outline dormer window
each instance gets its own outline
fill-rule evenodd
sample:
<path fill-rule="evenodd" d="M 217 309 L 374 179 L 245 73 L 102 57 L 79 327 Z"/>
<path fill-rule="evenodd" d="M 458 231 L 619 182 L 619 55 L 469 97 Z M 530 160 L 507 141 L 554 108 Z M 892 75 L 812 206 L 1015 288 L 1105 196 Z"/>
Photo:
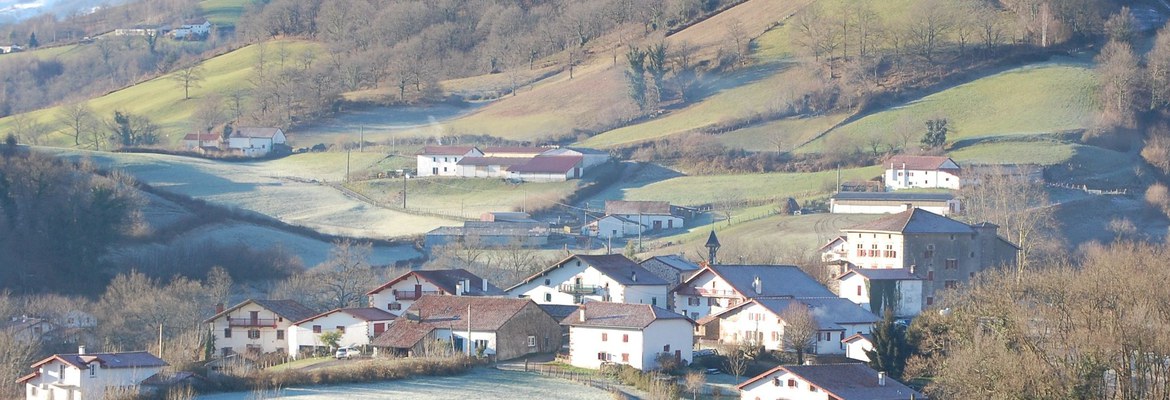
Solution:
<path fill-rule="evenodd" d="M 96 364 L 92 364 L 92 363 L 88 365 L 89 372 L 90 378 L 95 377 L 96 373 Z"/>

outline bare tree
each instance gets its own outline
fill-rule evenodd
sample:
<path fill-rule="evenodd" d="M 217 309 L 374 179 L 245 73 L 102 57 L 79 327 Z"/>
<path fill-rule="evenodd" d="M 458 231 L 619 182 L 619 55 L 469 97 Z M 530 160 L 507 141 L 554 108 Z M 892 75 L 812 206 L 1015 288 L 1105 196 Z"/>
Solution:
<path fill-rule="evenodd" d="M 925 0 L 916 3 L 911 13 L 912 17 L 906 28 L 911 45 L 928 61 L 932 61 L 935 53 L 944 43 L 948 34 L 956 26 L 956 17 L 949 2 L 942 0 Z"/>
<path fill-rule="evenodd" d="M 819 333 L 818 324 L 807 305 L 799 302 L 795 302 L 783 311 L 779 317 L 784 323 L 782 340 L 785 350 L 796 352 L 798 364 L 803 364 L 806 351 L 814 346 Z"/>
<path fill-rule="evenodd" d="M 194 65 L 179 70 L 174 73 L 171 78 L 176 84 L 176 85 L 184 90 L 184 100 L 190 99 L 189 91 L 193 88 L 200 88 L 204 78 L 202 66 Z"/>
<path fill-rule="evenodd" d="M 215 127 L 225 122 L 227 117 L 224 107 L 225 101 L 219 94 L 212 94 L 200 99 L 192 118 L 198 132 L 209 132 Z"/>
<path fill-rule="evenodd" d="M 93 111 L 83 102 L 78 102 L 63 107 L 57 118 L 60 124 L 66 127 L 66 133 L 74 138 L 74 146 L 80 146 L 82 142 L 88 135 L 91 130 L 97 130 L 99 123 Z"/>
<path fill-rule="evenodd" d="M 691 391 L 693 400 L 697 400 L 697 396 L 705 384 L 706 379 L 702 372 L 692 371 L 685 375 L 684 385 L 687 391 Z"/>
<path fill-rule="evenodd" d="M 39 346 L 33 345 L 6 330 L 0 330 L 0 395 L 11 396 L 21 393 L 24 389 L 23 384 L 18 383 L 17 379 L 23 376 L 33 362 Z"/>
<path fill-rule="evenodd" d="M 740 379 L 747 370 L 751 358 L 749 354 L 750 350 L 746 344 L 740 344 L 738 345 L 727 345 L 722 347 L 719 351 L 727 357 L 724 362 L 724 366 L 728 372 L 735 376 L 735 383 L 739 383 Z"/>
<path fill-rule="evenodd" d="M 961 191 L 966 201 L 964 205 L 966 217 L 971 223 L 990 222 L 1000 226 L 1001 234 L 1021 248 L 1016 266 L 1017 274 L 1022 274 L 1024 270 L 1033 264 L 1032 256 L 1042 256 L 1058 250 L 1062 241 L 1053 214 L 1053 209 L 1045 191 L 1038 183 L 1030 180 L 1031 170 L 1027 168 L 1011 171 L 998 166 L 986 168 L 983 172 L 971 174 L 970 182 L 978 182 L 964 185 Z"/>
<path fill-rule="evenodd" d="M 1129 44 L 1116 41 L 1109 41 L 1102 49 L 1096 60 L 1098 61 L 1097 70 L 1100 83 L 1100 98 L 1103 105 L 1104 120 L 1119 126 L 1132 127 L 1135 123 L 1135 109 L 1137 92 L 1140 82 L 1140 70 L 1137 57 L 1133 52 Z"/>
<path fill-rule="evenodd" d="M 310 272 L 323 278 L 318 282 L 325 297 L 332 302 L 331 308 L 355 307 L 360 306 L 365 298 L 364 294 L 376 276 L 375 272 L 369 262 L 372 246 L 368 243 L 356 243 L 349 240 L 336 241 L 328 259 L 322 264 L 315 267 Z"/>
<path fill-rule="evenodd" d="M 747 64 L 747 57 L 748 47 L 750 39 L 742 21 L 734 18 L 726 22 L 725 28 L 727 41 L 732 46 L 732 50 L 736 63 L 741 66 Z"/>
<path fill-rule="evenodd" d="M 1150 92 L 1150 110 L 1163 109 L 1170 105 L 1170 29 L 1163 27 L 1158 32 L 1155 38 L 1153 47 L 1146 55 L 1146 82 Z"/>

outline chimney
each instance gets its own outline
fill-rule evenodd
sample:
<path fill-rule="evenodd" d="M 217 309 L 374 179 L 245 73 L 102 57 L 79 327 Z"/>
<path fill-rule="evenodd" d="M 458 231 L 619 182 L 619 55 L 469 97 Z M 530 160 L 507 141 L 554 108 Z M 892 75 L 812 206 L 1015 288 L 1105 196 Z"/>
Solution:
<path fill-rule="evenodd" d="M 886 373 L 884 372 L 878 372 L 878 386 L 886 386 Z"/>
<path fill-rule="evenodd" d="M 79 345 L 78 348 L 78 355 L 85 355 L 86 353 L 86 347 L 83 345 Z"/>
<path fill-rule="evenodd" d="M 224 310 L 224 304 L 221 302 L 215 304 L 215 313 L 218 314 L 222 313 Z"/>
<path fill-rule="evenodd" d="M 756 276 L 753 281 L 752 286 L 754 290 L 757 295 L 761 295 L 762 293 L 762 283 L 761 279 L 757 276 Z"/>
<path fill-rule="evenodd" d="M 806 359 L 804 363 L 804 365 L 813 365 L 813 361 L 810 359 Z"/>
<path fill-rule="evenodd" d="M 467 279 L 463 280 L 463 294 L 467 294 L 470 290 L 470 286 L 471 282 L 470 279 Z"/>
<path fill-rule="evenodd" d="M 485 293 L 488 291 L 488 282 L 485 277 L 481 279 L 481 284 L 482 286 L 481 291 Z"/>
<path fill-rule="evenodd" d="M 579 309 L 579 322 L 583 323 L 586 322 L 586 308 L 584 304 L 582 304 L 582 305 Z"/>
<path fill-rule="evenodd" d="M 636 271 L 632 271 L 631 275 L 631 279 L 633 282 L 637 282 L 637 276 Z"/>
<path fill-rule="evenodd" d="M 454 295 L 457 296 L 461 296 L 464 292 L 464 290 L 463 285 L 464 285 L 463 281 L 460 281 L 456 283 L 455 291 Z"/>

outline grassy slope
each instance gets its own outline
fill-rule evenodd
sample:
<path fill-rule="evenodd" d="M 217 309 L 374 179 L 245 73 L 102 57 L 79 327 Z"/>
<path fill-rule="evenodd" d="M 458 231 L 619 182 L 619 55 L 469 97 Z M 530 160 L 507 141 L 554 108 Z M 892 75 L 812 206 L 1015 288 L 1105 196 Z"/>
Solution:
<path fill-rule="evenodd" d="M 199 5 L 205 17 L 213 24 L 219 27 L 234 27 L 243 13 L 247 4 L 252 2 L 249 0 L 201 0 Z"/>
<path fill-rule="evenodd" d="M 111 118 L 115 110 L 148 116 L 163 128 L 163 144 L 175 144 L 189 131 L 191 117 L 198 105 L 200 97 L 213 93 L 221 93 L 248 85 L 247 80 L 251 75 L 258 45 L 252 45 L 208 60 L 201 63 L 206 78 L 199 87 L 191 90 L 191 99 L 184 100 L 182 91 L 171 78 L 170 74 L 89 100 L 87 104 L 102 118 Z M 60 126 L 54 120 L 62 107 L 54 107 L 25 114 L 32 119 L 52 127 Z M 294 53 L 318 46 L 310 42 L 299 41 L 269 42 L 268 47 L 285 43 Z M 72 144 L 71 139 L 62 134 L 51 134 L 42 139 L 42 143 L 53 146 L 68 146 Z M 11 118 L 0 119 L 0 130 L 4 130 L 11 122 Z"/>
<path fill-rule="evenodd" d="M 685 176 L 673 178 L 625 191 L 625 198 L 633 200 L 668 200 L 675 204 L 692 205 L 711 203 L 731 197 L 736 197 L 743 200 L 754 200 L 773 199 L 779 197 L 794 197 L 800 199 L 829 194 L 837 175 L 834 170 L 814 173 L 776 173 L 697 176 Z M 880 167 L 875 167 L 841 170 L 842 180 L 866 180 L 881 174 Z"/>
<path fill-rule="evenodd" d="M 410 209 L 464 218 L 477 218 L 480 214 L 490 211 L 509 211 L 548 206 L 575 191 L 581 181 L 574 181 L 541 183 L 509 184 L 499 179 L 407 179 L 407 204 Z M 355 190 L 380 201 L 395 202 L 401 190 L 402 179 L 381 179 L 354 183 L 349 186 Z"/>
<path fill-rule="evenodd" d="M 1062 60 L 1016 68 L 952 87 L 891 109 L 868 115 L 832 131 L 823 138 L 800 148 L 804 152 L 816 152 L 822 150 L 825 142 L 834 140 L 828 136 L 842 135 L 856 139 L 863 138 L 871 132 L 890 132 L 892 127 L 902 124 L 917 126 L 929 118 L 941 117 L 948 119 L 948 141 L 985 136 L 1008 135 L 1023 135 L 1081 129 L 1087 126 L 1098 107 L 1094 98 L 1095 78 L 1090 65 L 1074 60 Z"/>

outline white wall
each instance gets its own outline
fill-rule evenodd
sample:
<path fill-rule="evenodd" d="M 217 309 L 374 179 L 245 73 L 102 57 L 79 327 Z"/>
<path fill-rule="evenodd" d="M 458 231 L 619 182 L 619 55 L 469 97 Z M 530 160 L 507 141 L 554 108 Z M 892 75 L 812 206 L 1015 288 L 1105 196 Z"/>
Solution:
<path fill-rule="evenodd" d="M 855 340 L 849 343 L 846 343 L 846 357 L 865 362 L 870 362 L 869 358 L 865 352 L 873 349 L 872 343 L 867 340 L 860 339 L 862 340 Z"/>
<path fill-rule="evenodd" d="M 429 156 L 425 155 L 417 155 L 417 176 L 459 176 L 459 171 L 460 167 L 456 164 L 466 155 L 433 155 Z M 437 173 L 434 172 L 437 167 Z"/>
<path fill-rule="evenodd" d="M 400 292 L 408 292 L 412 298 L 417 284 L 421 286 L 421 292 L 425 294 L 432 294 L 440 289 L 428 281 L 422 280 L 417 281 L 409 276 L 408 278 L 396 283 L 390 287 L 368 296 L 370 307 L 378 308 L 393 314 L 399 316 L 414 303 L 415 299 L 400 299 L 393 295 L 395 289 Z M 401 306 L 394 310 L 389 306 L 395 302 Z"/>
<path fill-rule="evenodd" d="M 684 224 L 684 220 L 680 217 L 669 215 L 628 214 L 615 214 L 615 215 L 637 222 L 642 225 L 651 230 L 655 228 L 655 223 L 659 224 L 661 229 L 671 229 L 682 228 Z"/>
<path fill-rule="evenodd" d="M 264 156 L 272 150 L 272 146 L 274 142 L 272 139 L 264 138 L 229 137 L 229 147 L 233 149 L 237 149 L 242 151 L 247 156 L 257 157 Z"/>
<path fill-rule="evenodd" d="M 655 304 L 662 308 L 666 308 L 669 285 L 637 285 L 627 287 L 617 282 L 576 258 L 570 258 L 561 267 L 551 270 L 546 276 L 538 276 L 531 282 L 516 287 L 508 292 L 511 297 L 525 296 L 540 304 L 556 304 L 571 305 L 576 304 L 573 294 L 560 292 L 561 284 L 576 284 L 579 277 L 581 285 L 590 285 L 599 287 L 595 294 L 583 295 L 583 300 L 592 301 L 606 301 L 633 304 Z M 545 284 L 546 279 L 549 283 Z"/>
<path fill-rule="evenodd" d="M 898 307 L 893 311 L 897 317 L 913 317 L 922 311 L 923 282 L 918 280 L 903 280 L 897 282 L 897 289 L 899 294 Z M 863 307 L 868 309 L 870 301 L 870 290 L 867 284 L 867 278 L 855 273 L 838 282 L 840 297 L 847 299 Z"/>
<path fill-rule="evenodd" d="M 587 235 L 594 236 L 604 239 L 613 238 L 620 238 L 628 236 L 636 236 L 640 231 L 644 231 L 644 227 L 634 222 L 628 222 L 615 218 L 603 218 L 596 221 L 597 232 L 588 232 Z"/>
<path fill-rule="evenodd" d="M 848 232 L 846 236 L 845 255 L 845 260 L 862 268 L 905 268 L 904 262 L 905 252 L 904 238 L 901 234 Z M 859 255 L 858 250 L 859 243 L 866 252 L 864 256 Z M 886 257 L 886 251 L 891 249 L 895 252 L 894 257 Z M 876 244 L 877 257 L 868 256 Z"/>
<path fill-rule="evenodd" d="M 758 304 L 753 303 L 721 317 L 719 328 L 719 340 L 724 343 L 742 343 L 759 340 L 758 345 L 762 345 L 768 350 L 783 350 L 783 342 L 784 324 L 774 313 Z"/>
<path fill-rule="evenodd" d="M 602 352 L 609 354 L 610 362 L 630 365 L 638 369 L 643 369 L 645 359 L 642 354 L 645 348 L 643 341 L 643 332 L 639 330 L 630 328 L 612 328 L 571 326 L 569 339 L 570 363 L 576 367 L 595 369 L 599 368 L 603 361 L 597 355 Z M 628 355 L 628 361 L 623 362 L 622 354 Z M 602 341 L 604 332 L 606 340 Z"/>
<path fill-rule="evenodd" d="M 731 299 L 725 296 L 710 297 L 717 303 L 711 306 L 708 297 L 687 295 L 675 293 L 675 311 L 688 316 L 695 320 L 702 318 L 708 315 L 724 311 L 730 307 Z M 689 286 L 696 287 L 700 287 L 707 290 L 712 290 L 718 293 L 728 293 L 734 290 L 730 285 L 710 272 L 702 272 L 701 275 L 691 282 Z M 700 303 L 696 306 L 690 305 L 689 299 L 697 298 Z"/>
<path fill-rule="evenodd" d="M 142 381 L 160 372 L 163 367 L 137 368 L 102 368 L 100 363 L 95 363 L 95 370 L 92 378 L 88 370 L 81 370 L 70 365 L 65 365 L 65 376 L 59 376 L 60 366 L 64 364 L 59 361 L 53 361 L 40 367 L 41 375 L 29 381 L 24 388 L 28 399 L 67 399 L 67 390 L 62 389 L 48 390 L 52 384 L 57 383 L 67 386 L 75 386 L 80 388 L 80 400 L 99 400 L 104 398 L 106 387 L 131 386 L 136 386 Z M 35 396 L 31 395 L 33 386 L 37 388 Z"/>
<path fill-rule="evenodd" d="M 949 172 L 933 170 L 903 170 L 899 168 L 888 169 L 885 172 L 885 180 L 887 190 L 896 190 L 908 188 L 943 188 L 957 190 L 960 188 L 960 177 Z"/>
<path fill-rule="evenodd" d="M 247 345 L 259 346 L 262 352 L 286 351 L 288 347 L 289 330 L 294 321 L 289 321 L 254 303 L 250 303 L 215 320 L 209 324 L 215 338 L 216 354 L 221 354 L 221 349 L 228 347 L 238 353 L 244 353 L 247 349 Z M 224 338 L 224 329 L 229 327 L 229 323 L 226 317 L 230 316 L 239 323 L 249 321 L 251 311 L 258 311 L 260 320 L 266 323 L 275 320 L 275 327 L 257 327 L 235 326 L 231 327 L 232 338 Z M 260 339 L 248 339 L 248 329 L 258 329 L 260 333 Z M 285 335 L 284 339 L 278 339 L 278 330 L 283 331 Z"/>
<path fill-rule="evenodd" d="M 830 212 L 836 214 L 892 214 L 902 212 L 906 210 L 906 206 L 902 204 L 843 204 L 833 201 Z M 930 205 L 918 204 L 914 204 L 915 207 L 937 214 L 945 216 L 951 214 L 951 207 L 949 204 L 945 205 L 934 205 L 933 201 Z"/>
<path fill-rule="evenodd" d="M 829 394 L 819 389 L 811 392 L 809 383 L 784 371 L 776 371 L 766 377 L 744 387 L 740 394 L 741 400 L 768 399 L 811 400 L 829 400 Z M 796 386 L 790 388 L 787 383 L 790 378 L 795 380 Z M 780 385 L 776 387 L 774 378 L 779 378 Z"/>
<path fill-rule="evenodd" d="M 319 339 L 322 333 L 336 331 L 338 326 L 343 326 L 345 330 L 338 344 L 342 347 L 361 346 L 369 344 L 373 336 L 374 326 L 379 323 L 386 325 L 390 321 L 364 321 L 344 312 L 335 312 L 326 316 L 304 322 L 291 328 L 294 334 L 290 335 L 288 353 L 295 358 L 299 355 L 300 346 L 324 347 L 328 346 Z M 321 326 L 321 333 L 312 332 L 315 325 Z"/>

